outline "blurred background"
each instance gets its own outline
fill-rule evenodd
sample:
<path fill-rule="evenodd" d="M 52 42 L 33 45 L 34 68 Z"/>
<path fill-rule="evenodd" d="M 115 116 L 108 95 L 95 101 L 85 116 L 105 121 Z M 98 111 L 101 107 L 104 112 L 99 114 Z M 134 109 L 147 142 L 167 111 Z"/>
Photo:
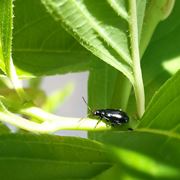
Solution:
<path fill-rule="evenodd" d="M 71 83 L 74 85 L 74 89 L 70 96 L 66 98 L 64 103 L 60 106 L 56 112 L 57 115 L 63 116 L 78 117 L 82 118 L 87 116 L 87 108 L 86 104 L 85 104 L 82 99 L 82 95 L 86 100 L 87 98 L 87 86 L 88 76 L 88 72 L 85 72 L 81 73 L 71 73 L 63 75 L 52 76 L 48 76 L 43 79 L 41 87 L 46 93 L 48 95 L 49 95 L 54 91 L 55 91 L 64 87 L 69 83 Z M 87 137 L 87 132 L 85 131 L 59 131 L 55 133 L 61 135 L 66 136 L 70 136 Z"/>

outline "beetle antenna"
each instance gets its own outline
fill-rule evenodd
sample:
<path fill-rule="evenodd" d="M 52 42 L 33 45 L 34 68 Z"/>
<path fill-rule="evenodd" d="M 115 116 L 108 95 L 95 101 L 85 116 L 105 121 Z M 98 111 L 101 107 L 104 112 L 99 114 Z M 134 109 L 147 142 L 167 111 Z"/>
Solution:
<path fill-rule="evenodd" d="M 84 97 L 82 96 L 83 101 L 84 101 L 88 108 L 91 113 L 93 113 L 91 109 L 87 103 Z"/>

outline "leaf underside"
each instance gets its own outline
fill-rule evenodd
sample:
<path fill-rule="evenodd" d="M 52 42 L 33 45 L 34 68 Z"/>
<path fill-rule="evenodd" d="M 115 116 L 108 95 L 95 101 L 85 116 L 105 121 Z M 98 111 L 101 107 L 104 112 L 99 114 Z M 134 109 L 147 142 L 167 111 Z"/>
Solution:
<path fill-rule="evenodd" d="M 48 135 L 44 135 L 12 134 L 6 135 L 0 135 L 0 169 L 1 167 L 0 179 L 14 179 L 14 178 L 19 180 L 24 179 L 44 179 L 80 179 L 84 179 L 92 177 L 98 174 L 112 165 L 106 158 L 106 153 L 101 145 L 89 140 L 79 138 L 63 137 Z"/>
<path fill-rule="evenodd" d="M 85 47 L 89 50 L 95 55 L 104 61 L 120 71 L 125 74 L 128 79 L 133 83 L 133 78 L 132 71 L 133 73 L 132 61 L 130 53 L 129 36 L 129 17 L 127 3 L 123 0 L 120 5 L 118 1 L 94 1 L 96 0 L 88 1 L 78 1 L 74 0 L 70 1 L 65 0 L 63 1 L 56 1 L 42 0 L 48 10 L 53 16 L 56 20 L 61 22 L 65 29 L 70 33 Z M 140 16 L 139 21 L 139 29 L 142 25 L 142 16 Z M 144 2 L 139 4 L 145 4 Z M 96 8 L 100 6 L 102 8 Z M 144 7 L 141 5 L 140 8 Z"/>

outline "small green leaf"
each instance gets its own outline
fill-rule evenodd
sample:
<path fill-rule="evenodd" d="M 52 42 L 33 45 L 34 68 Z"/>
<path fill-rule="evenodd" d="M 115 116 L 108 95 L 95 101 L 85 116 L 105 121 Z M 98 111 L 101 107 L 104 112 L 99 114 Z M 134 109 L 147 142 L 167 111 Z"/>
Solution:
<path fill-rule="evenodd" d="M 10 111 L 15 112 L 17 113 L 24 105 L 24 103 L 23 102 L 19 100 L 19 96 L 17 94 L 15 90 L 11 89 L 3 88 L 5 89 L 0 89 L 0 94 L 4 97 L 0 99 L 3 103 Z M 37 89 L 25 88 L 27 89 L 24 89 L 26 93 L 30 96 L 34 104 L 35 105 L 39 107 L 43 105 L 46 99 L 45 93 L 41 90 Z"/>
<path fill-rule="evenodd" d="M 38 89 L 39 89 L 42 81 L 42 80 L 41 76 L 40 78 L 33 78 L 29 79 L 28 84 L 29 88 Z"/>
<path fill-rule="evenodd" d="M 44 104 L 43 105 L 42 109 L 43 109 L 48 112 L 52 112 L 56 111 L 57 108 L 64 102 L 66 98 L 72 94 L 74 88 L 73 84 L 70 83 L 68 84 L 62 89 L 58 90 L 54 92 L 50 95 L 47 98 Z"/>
<path fill-rule="evenodd" d="M 107 155 L 102 145 L 96 142 L 84 139 L 71 137 L 63 137 L 48 135 L 41 135 L 21 134 L 10 134 L 8 135 L 0 135 L 0 167 L 1 171 L 0 175 L 0 179 L 4 179 L 8 180 L 13 179 L 23 180 L 25 179 L 29 180 L 36 179 L 40 180 L 57 179 L 84 179 L 91 178 L 97 175 L 103 171 L 111 167 L 111 162 L 107 159 Z"/>
<path fill-rule="evenodd" d="M 147 7 L 145 12 L 145 16 L 144 18 L 142 31 L 140 43 L 140 50 L 141 56 L 143 55 L 150 41 L 154 31 L 156 27 L 159 23 L 161 21 L 165 19 L 170 15 L 175 3 L 175 0 L 152 0 L 147 2 Z"/>

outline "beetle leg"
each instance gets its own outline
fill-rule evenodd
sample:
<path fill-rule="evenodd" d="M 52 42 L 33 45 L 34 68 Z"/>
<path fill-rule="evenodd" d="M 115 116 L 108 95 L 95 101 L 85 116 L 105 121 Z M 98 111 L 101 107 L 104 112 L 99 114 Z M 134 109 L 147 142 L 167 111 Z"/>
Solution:
<path fill-rule="evenodd" d="M 96 128 L 99 123 L 101 122 L 102 118 L 100 118 L 96 124 L 94 128 Z"/>
<path fill-rule="evenodd" d="M 79 123 L 78 127 L 80 127 L 82 121 L 84 121 L 84 118 L 80 118 L 78 122 Z"/>

